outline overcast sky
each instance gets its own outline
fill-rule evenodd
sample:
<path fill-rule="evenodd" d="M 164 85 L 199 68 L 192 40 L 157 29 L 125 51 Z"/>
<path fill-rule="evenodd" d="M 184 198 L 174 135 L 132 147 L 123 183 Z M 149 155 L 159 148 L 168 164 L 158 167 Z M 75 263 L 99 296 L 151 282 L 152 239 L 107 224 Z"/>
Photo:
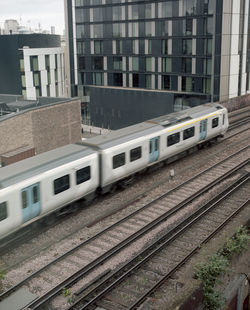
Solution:
<path fill-rule="evenodd" d="M 4 21 L 7 19 L 16 19 L 20 25 L 38 29 L 38 24 L 40 23 L 42 29 L 49 30 L 51 26 L 55 26 L 56 30 L 56 34 L 62 34 L 65 28 L 64 23 L 64 0 L 0 0 L 0 27 L 3 28 Z"/>

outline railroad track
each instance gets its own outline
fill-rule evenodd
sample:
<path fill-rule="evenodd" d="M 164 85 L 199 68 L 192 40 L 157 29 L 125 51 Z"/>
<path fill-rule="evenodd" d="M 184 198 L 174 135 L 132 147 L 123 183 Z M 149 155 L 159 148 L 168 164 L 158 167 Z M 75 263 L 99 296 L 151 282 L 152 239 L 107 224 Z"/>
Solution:
<path fill-rule="evenodd" d="M 32 292 L 40 295 L 39 299 L 29 306 L 32 309 L 38 309 L 49 302 L 57 296 L 61 294 L 63 288 L 68 288 L 84 276 L 86 277 L 94 270 L 103 264 L 115 254 L 121 251 L 125 247 L 139 239 L 143 235 L 158 226 L 177 212 L 185 208 L 188 203 L 208 190 L 212 186 L 211 183 L 218 183 L 231 175 L 232 169 L 237 170 L 248 162 L 249 158 L 249 146 L 242 150 L 203 172 L 192 178 L 183 184 L 172 190 L 166 193 L 157 199 L 102 232 L 51 262 L 10 289 L 0 296 L 1 300 L 12 293 L 19 288 L 24 286 L 29 287 Z M 34 287 L 38 288 L 43 278 L 42 285 L 50 288 L 47 293 L 42 293 L 33 289 Z M 71 270 L 71 275 L 61 271 Z M 55 284 L 55 277 L 60 283 Z M 79 269 L 80 265 L 85 267 Z M 154 207 L 157 203 L 157 209 Z"/>
<path fill-rule="evenodd" d="M 55 219 L 55 224 L 50 224 L 46 226 L 45 225 L 41 225 L 38 223 L 34 223 L 18 231 L 18 233 L 14 233 L 14 234 L 6 238 L 6 240 L 2 240 L 0 247 L 1 253 L 3 254 L 7 252 L 12 247 L 14 248 L 18 246 L 23 239 L 30 238 L 30 236 L 35 236 L 36 234 L 38 235 L 42 233 L 52 227 L 56 225 L 64 220 L 63 217 Z M 244 118 L 239 120 L 237 120 L 231 124 L 230 125 L 229 130 L 228 132 L 234 129 L 242 126 L 248 123 L 249 121 L 249 115 Z M 230 139 L 233 137 L 239 135 L 237 134 L 245 133 L 250 128 L 244 128 L 244 129 L 235 133 L 230 134 L 226 134 L 226 135 L 223 139 L 223 141 Z M 233 116 L 241 115 L 246 113 L 246 111 L 244 112 L 240 112 Z M 38 228 L 37 233 L 36 231 L 36 227 Z"/>

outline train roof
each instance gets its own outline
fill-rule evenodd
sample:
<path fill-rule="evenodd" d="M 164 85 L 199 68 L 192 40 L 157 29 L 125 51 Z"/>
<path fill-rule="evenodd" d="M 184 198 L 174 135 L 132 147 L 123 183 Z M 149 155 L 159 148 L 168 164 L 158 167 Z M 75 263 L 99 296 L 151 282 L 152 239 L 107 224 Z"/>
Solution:
<path fill-rule="evenodd" d="M 152 133 L 157 132 L 167 127 L 196 118 L 198 118 L 214 112 L 224 107 L 219 104 L 209 103 L 210 104 L 205 104 L 184 110 L 155 118 L 141 123 L 117 130 L 113 131 L 109 133 L 84 140 L 81 144 L 99 149 L 106 149 L 129 141 Z"/>
<path fill-rule="evenodd" d="M 157 132 L 162 129 L 162 127 L 156 124 L 144 122 L 138 124 L 127 127 L 117 130 L 113 131 L 109 133 L 84 140 L 81 144 L 99 149 L 106 149 L 120 144 L 125 143 L 131 140 L 139 138 L 143 136 Z"/>
<path fill-rule="evenodd" d="M 41 173 L 45 172 L 50 169 L 56 168 L 62 165 L 66 164 L 70 162 L 95 153 L 96 152 L 82 145 L 71 144 L 31 157 L 5 167 L 0 168 L 0 189 L 11 185 Z"/>
<path fill-rule="evenodd" d="M 165 127 L 173 126 L 173 125 L 193 119 L 202 117 L 206 115 L 217 111 L 223 108 L 223 106 L 219 104 L 215 103 L 208 103 L 206 104 L 200 105 L 195 107 L 176 112 L 166 115 L 161 116 L 148 121 L 149 122 L 157 124 L 162 126 Z"/>

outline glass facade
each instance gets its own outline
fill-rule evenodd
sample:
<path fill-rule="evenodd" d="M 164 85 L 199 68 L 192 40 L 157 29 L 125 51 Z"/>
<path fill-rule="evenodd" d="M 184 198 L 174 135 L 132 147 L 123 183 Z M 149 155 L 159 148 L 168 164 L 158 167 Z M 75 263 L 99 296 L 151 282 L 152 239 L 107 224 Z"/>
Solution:
<path fill-rule="evenodd" d="M 120 86 L 129 87 L 152 88 L 152 82 L 155 89 L 161 89 L 199 93 L 207 95 L 211 89 L 211 83 L 214 63 L 212 59 L 213 46 L 215 39 L 215 8 L 216 0 L 198 0 L 146 1 L 136 2 L 125 0 L 114 0 L 110 1 L 94 0 L 85 1 L 81 0 L 76 0 L 75 4 L 76 28 L 76 48 L 78 63 L 78 69 L 82 74 L 79 82 L 88 85 Z"/>

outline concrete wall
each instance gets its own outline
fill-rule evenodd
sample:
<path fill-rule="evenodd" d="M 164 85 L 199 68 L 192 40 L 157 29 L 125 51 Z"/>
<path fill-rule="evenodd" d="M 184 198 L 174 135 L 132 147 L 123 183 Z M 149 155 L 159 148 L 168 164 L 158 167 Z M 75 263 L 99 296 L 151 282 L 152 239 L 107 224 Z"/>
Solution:
<path fill-rule="evenodd" d="M 34 147 L 37 154 L 68 144 L 82 141 L 81 140 L 81 110 L 80 101 L 79 99 L 53 105 L 30 110 L 24 112 L 0 121 L 0 154 L 6 153 L 23 146 L 29 146 L 30 148 Z"/>

